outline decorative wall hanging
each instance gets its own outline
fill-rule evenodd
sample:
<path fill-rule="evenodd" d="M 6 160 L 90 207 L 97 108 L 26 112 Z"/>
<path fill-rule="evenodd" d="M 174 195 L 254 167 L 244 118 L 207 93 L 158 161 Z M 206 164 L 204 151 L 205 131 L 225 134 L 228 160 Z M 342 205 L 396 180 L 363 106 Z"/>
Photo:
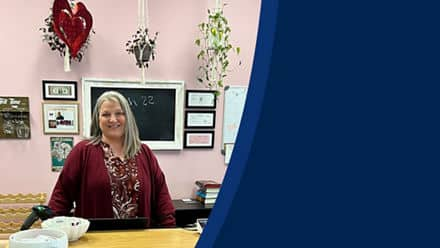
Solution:
<path fill-rule="evenodd" d="M 195 44 L 200 48 L 196 58 L 200 61 L 199 70 L 199 74 L 197 78 L 198 82 L 205 85 L 209 89 L 215 90 L 217 97 L 220 93 L 219 89 L 223 89 L 224 85 L 224 80 L 230 70 L 230 52 L 234 52 L 238 55 L 240 52 L 240 47 L 236 47 L 231 44 L 229 40 L 231 35 L 231 28 L 228 20 L 224 14 L 223 9 L 226 4 L 222 4 L 220 0 L 216 0 L 216 7 L 212 10 L 208 9 L 208 21 L 198 24 L 199 31 L 201 36 L 195 40 Z"/>
<path fill-rule="evenodd" d="M 29 103 L 29 97 L 0 96 L 0 139 L 6 138 L 21 139 L 30 139 L 30 126 Z"/>
<path fill-rule="evenodd" d="M 149 64 L 155 57 L 156 40 L 158 32 L 155 33 L 154 37 L 150 37 L 148 27 L 148 0 L 138 0 L 138 28 L 135 34 L 132 35 L 132 39 L 126 42 L 126 51 L 130 54 L 135 54 L 136 64 L 141 70 L 142 74 L 142 78 L 141 82 L 144 83 L 146 82 L 145 75 L 145 68 L 148 68 Z"/>
<path fill-rule="evenodd" d="M 47 42 L 51 49 L 59 52 L 60 56 L 64 56 L 64 71 L 70 71 L 70 64 L 72 59 L 80 62 L 83 57 L 83 54 L 90 41 L 90 32 L 95 33 L 92 29 L 93 19 L 90 13 L 82 2 L 75 3 L 73 0 L 54 0 L 51 15 L 44 20 L 45 26 L 39 29 L 43 32 L 43 41 Z"/>

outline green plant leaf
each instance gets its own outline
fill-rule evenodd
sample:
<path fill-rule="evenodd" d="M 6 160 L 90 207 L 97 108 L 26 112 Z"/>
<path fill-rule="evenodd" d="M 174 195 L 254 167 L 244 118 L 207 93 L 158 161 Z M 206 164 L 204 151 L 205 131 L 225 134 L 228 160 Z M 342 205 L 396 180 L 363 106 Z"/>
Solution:
<path fill-rule="evenodd" d="M 211 34 L 214 36 L 218 35 L 217 34 L 217 29 L 213 27 L 210 29 Z"/>

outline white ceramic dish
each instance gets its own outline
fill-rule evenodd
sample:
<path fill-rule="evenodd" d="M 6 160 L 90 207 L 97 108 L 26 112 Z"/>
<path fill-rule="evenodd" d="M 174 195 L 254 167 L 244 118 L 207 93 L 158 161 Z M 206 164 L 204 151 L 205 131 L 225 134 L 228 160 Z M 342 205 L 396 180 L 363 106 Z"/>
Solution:
<path fill-rule="evenodd" d="M 42 222 L 42 228 L 47 229 L 51 229 L 60 230 L 64 231 L 67 235 L 69 241 L 75 241 L 85 234 L 89 227 L 90 223 L 87 219 L 80 218 L 76 217 L 70 217 L 61 216 L 57 217 L 51 218 Z"/>
<path fill-rule="evenodd" d="M 9 237 L 9 248 L 46 248 L 50 247 L 57 248 L 68 248 L 68 240 L 67 236 L 65 232 L 59 230 L 41 229 L 29 229 L 31 230 L 20 231 L 13 234 Z"/>

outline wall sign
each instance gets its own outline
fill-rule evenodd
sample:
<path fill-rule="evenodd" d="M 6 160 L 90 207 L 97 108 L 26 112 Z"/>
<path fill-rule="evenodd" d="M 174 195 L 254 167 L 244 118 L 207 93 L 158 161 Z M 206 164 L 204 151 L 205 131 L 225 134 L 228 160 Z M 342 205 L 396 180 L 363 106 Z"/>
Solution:
<path fill-rule="evenodd" d="M 30 127 L 29 104 L 29 97 L 1 96 L 0 97 L 0 138 L 7 138 L 26 139 L 30 138 Z"/>

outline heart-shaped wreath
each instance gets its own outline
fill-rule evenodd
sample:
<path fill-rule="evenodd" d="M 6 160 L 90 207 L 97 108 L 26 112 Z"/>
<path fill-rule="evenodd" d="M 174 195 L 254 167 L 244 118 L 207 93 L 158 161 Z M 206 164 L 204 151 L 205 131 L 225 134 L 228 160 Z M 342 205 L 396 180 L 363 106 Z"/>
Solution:
<path fill-rule="evenodd" d="M 39 29 L 43 32 L 43 41 L 47 42 L 51 49 L 59 52 L 60 56 L 65 56 L 67 47 L 70 54 L 70 58 L 80 62 L 83 57 L 83 54 L 90 41 L 90 32 L 94 33 L 92 26 L 93 20 L 91 15 L 83 3 L 80 2 L 76 3 L 72 0 L 54 0 L 51 15 L 44 20 L 45 26 Z"/>

